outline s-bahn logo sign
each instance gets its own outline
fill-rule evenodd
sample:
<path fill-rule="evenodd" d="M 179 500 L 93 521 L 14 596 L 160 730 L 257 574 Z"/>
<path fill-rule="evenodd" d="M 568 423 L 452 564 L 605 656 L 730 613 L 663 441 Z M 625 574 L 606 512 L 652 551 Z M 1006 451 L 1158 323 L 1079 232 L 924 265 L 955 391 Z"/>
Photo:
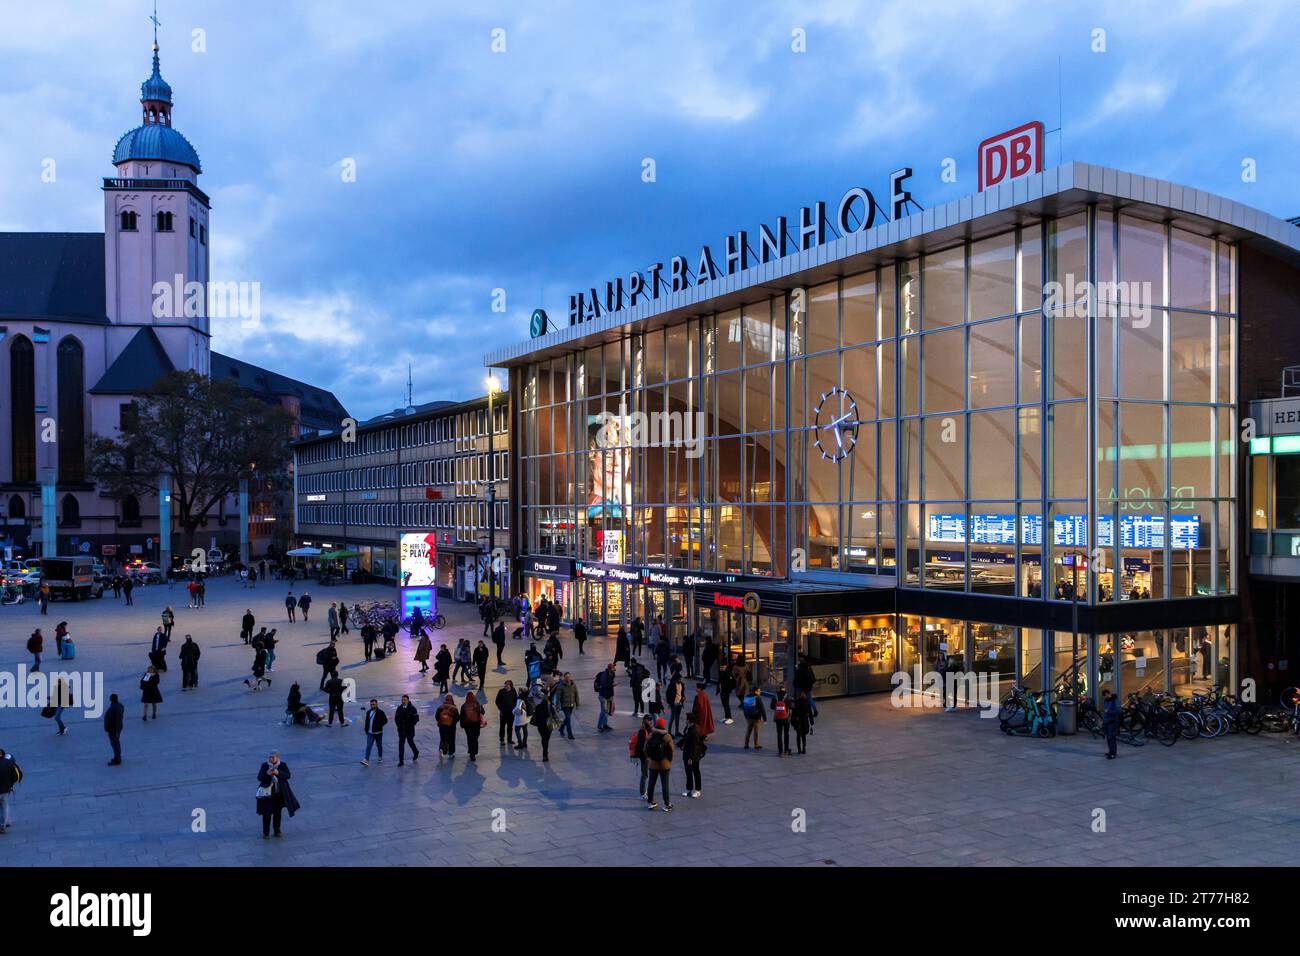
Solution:
<path fill-rule="evenodd" d="M 694 261 L 679 255 L 670 258 L 667 269 L 661 260 L 645 268 L 607 281 L 602 288 L 593 287 L 572 294 L 569 299 L 569 325 L 574 325 L 671 294 L 778 259 L 793 253 L 812 249 L 829 241 L 873 228 L 877 223 L 877 215 L 888 222 L 901 219 L 910 204 L 917 205 L 904 185 L 913 173 L 909 166 L 890 173 L 890 214 L 886 213 L 869 190 L 853 186 L 842 195 L 832 214 L 823 200 L 801 208 L 795 225 L 782 215 L 771 224 L 760 224 L 756 235 L 742 229 L 725 237 L 720 258 L 705 244 Z"/>

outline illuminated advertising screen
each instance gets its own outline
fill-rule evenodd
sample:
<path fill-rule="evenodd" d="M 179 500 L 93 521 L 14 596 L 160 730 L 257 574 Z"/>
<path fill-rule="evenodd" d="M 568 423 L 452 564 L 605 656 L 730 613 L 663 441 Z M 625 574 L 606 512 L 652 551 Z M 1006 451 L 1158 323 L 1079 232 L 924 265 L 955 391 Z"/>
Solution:
<path fill-rule="evenodd" d="M 620 517 L 630 498 L 630 480 L 629 457 L 627 426 L 625 419 L 617 415 L 604 414 L 587 416 L 587 436 L 589 463 L 587 498 L 587 513 L 589 518 L 599 518 L 602 514 L 614 518 Z"/>
<path fill-rule="evenodd" d="M 400 611 L 403 619 L 409 617 L 417 606 L 427 618 L 436 613 L 436 566 L 437 562 L 436 535 L 432 532 L 402 532 L 399 537 L 399 599 Z"/>

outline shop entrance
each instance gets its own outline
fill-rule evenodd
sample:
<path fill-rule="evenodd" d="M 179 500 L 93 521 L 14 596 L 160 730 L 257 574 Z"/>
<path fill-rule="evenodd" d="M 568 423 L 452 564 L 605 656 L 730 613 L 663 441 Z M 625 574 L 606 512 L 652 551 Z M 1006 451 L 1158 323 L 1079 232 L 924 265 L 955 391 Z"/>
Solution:
<path fill-rule="evenodd" d="M 791 653 L 791 622 L 787 618 L 747 613 L 741 609 L 701 608 L 697 626 L 701 645 L 710 637 L 718 646 L 720 660 L 728 656 L 747 670 L 751 684 L 771 693 L 781 686 L 790 687 L 794 663 Z M 826 689 L 825 696 L 843 694 L 843 677 L 835 683 L 837 690 Z M 707 675 L 716 680 L 716 673 Z"/>

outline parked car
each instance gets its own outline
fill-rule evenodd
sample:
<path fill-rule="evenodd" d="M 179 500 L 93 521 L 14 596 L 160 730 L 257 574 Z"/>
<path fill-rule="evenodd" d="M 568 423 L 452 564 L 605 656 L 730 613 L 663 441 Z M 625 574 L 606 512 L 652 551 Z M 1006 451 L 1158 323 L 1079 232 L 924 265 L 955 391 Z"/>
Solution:
<path fill-rule="evenodd" d="M 133 563 L 126 568 L 126 574 L 138 583 L 150 584 L 155 583 L 164 583 L 164 573 L 158 564 L 154 562 L 141 562 Z"/>

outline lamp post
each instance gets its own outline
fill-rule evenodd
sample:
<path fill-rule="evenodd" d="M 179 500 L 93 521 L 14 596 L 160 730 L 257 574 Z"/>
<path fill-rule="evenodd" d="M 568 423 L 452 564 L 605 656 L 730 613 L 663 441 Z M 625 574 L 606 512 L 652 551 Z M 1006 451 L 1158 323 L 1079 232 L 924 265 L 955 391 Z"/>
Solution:
<path fill-rule="evenodd" d="M 495 612 L 496 590 L 494 561 L 495 541 L 495 477 L 493 398 L 500 387 L 495 375 L 489 374 L 485 382 L 488 402 L 487 416 L 488 448 L 488 473 L 487 496 L 488 518 L 488 598 Z"/>

